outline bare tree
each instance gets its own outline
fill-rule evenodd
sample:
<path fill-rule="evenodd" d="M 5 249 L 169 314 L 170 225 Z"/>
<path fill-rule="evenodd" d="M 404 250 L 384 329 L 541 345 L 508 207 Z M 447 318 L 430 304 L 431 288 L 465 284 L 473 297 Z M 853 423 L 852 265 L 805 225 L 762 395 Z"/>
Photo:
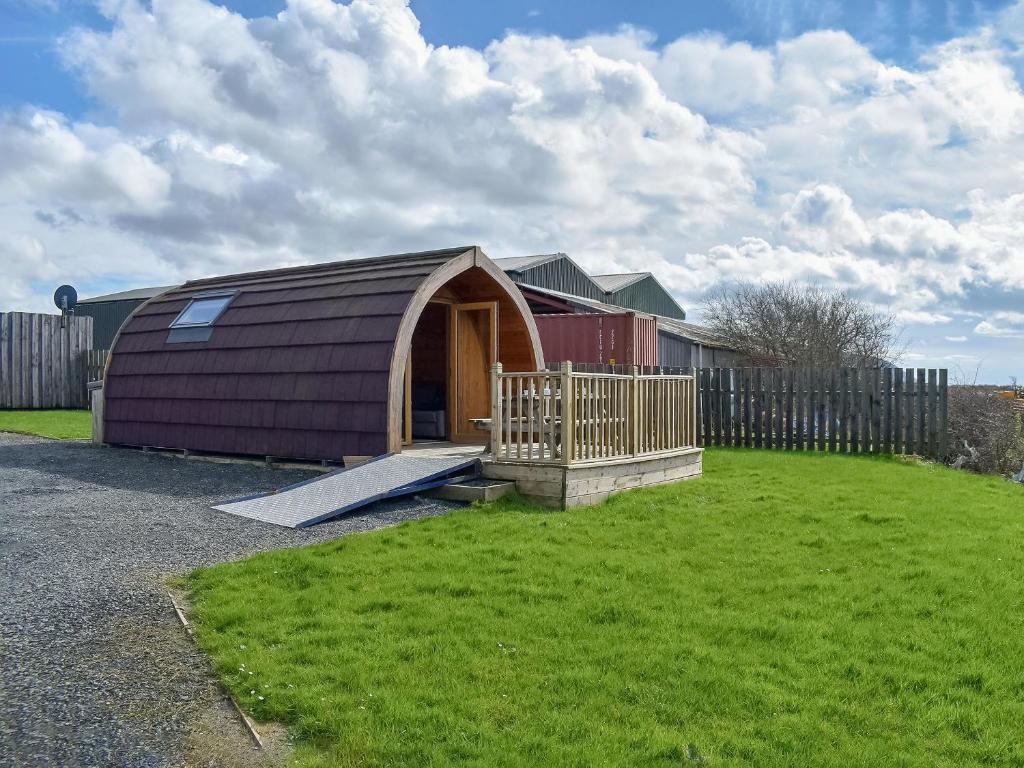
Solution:
<path fill-rule="evenodd" d="M 753 359 L 770 359 L 783 364 L 830 367 L 841 366 L 874 366 L 896 362 L 902 352 L 896 320 L 892 314 L 876 312 L 871 306 L 843 291 L 830 291 L 820 287 L 781 282 L 760 284 L 743 283 L 718 289 L 705 300 L 704 315 L 706 324 L 730 346 Z"/>

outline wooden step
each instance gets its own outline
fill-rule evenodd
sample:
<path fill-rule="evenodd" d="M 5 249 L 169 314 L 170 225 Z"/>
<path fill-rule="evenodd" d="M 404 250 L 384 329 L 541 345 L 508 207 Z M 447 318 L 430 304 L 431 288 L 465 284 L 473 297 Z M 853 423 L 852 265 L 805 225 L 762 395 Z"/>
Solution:
<path fill-rule="evenodd" d="M 476 501 L 488 502 L 496 500 L 516 489 L 515 481 L 491 480 L 484 478 L 470 480 L 455 482 L 432 489 L 424 493 L 424 495 L 447 500 L 471 502 Z"/>

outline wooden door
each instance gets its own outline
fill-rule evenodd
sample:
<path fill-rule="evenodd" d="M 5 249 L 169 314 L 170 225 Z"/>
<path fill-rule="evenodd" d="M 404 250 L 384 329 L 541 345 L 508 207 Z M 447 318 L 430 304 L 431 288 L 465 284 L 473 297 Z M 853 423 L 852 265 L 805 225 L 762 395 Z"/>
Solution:
<path fill-rule="evenodd" d="M 476 429 L 470 419 L 491 418 L 491 402 L 490 368 L 497 359 L 497 319 L 498 308 L 496 301 L 451 305 L 450 376 L 449 396 L 450 400 L 450 439 L 459 442 L 486 442 L 489 436 L 487 432 Z"/>

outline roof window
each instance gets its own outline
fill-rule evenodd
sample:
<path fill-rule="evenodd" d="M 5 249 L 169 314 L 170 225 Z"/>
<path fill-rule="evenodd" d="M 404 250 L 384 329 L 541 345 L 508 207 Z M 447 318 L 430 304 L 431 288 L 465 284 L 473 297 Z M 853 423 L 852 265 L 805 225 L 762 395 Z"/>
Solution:
<path fill-rule="evenodd" d="M 205 327 L 211 326 L 222 313 L 235 296 L 237 291 L 196 294 L 170 325 L 171 329 Z"/>

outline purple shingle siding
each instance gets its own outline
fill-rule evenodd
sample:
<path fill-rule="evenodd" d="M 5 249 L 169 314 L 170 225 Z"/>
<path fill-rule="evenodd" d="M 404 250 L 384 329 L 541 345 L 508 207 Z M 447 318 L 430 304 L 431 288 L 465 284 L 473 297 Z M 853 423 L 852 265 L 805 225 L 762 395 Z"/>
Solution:
<path fill-rule="evenodd" d="M 388 386 L 395 339 L 404 314 L 419 285 L 438 268 L 469 249 L 458 249 L 278 270 L 193 281 L 151 300 L 129 318 L 115 343 L 105 383 L 105 441 L 113 443 L 225 453 L 337 460 L 347 455 L 377 455 L 387 450 Z M 208 342 L 168 343 L 168 327 L 195 294 L 220 288 L 240 291 L 216 321 Z"/>

